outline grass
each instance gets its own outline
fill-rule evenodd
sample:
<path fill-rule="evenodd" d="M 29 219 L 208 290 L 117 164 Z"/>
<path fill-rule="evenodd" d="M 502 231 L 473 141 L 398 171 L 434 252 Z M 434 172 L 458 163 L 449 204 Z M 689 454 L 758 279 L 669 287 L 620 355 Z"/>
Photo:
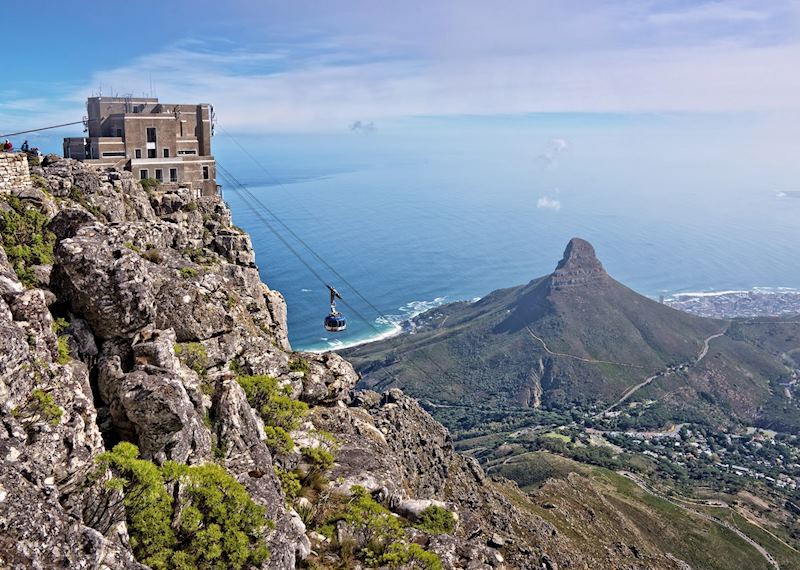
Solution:
<path fill-rule="evenodd" d="M 609 489 L 616 491 L 609 498 L 616 508 L 632 521 L 647 539 L 663 551 L 671 552 L 694 567 L 698 568 L 723 570 L 731 568 L 766 569 L 772 568 L 755 549 L 730 530 L 691 513 L 665 500 L 645 492 L 633 482 L 622 476 L 601 468 L 595 468 L 595 479 L 606 484 Z"/>
<path fill-rule="evenodd" d="M 523 496 L 510 497 L 512 501 L 550 522 L 585 551 L 601 556 L 610 536 L 620 541 L 646 542 L 662 552 L 669 552 L 696 568 L 711 570 L 726 570 L 730 568 L 769 569 L 768 563 L 753 547 L 733 532 L 669 502 L 646 492 L 631 480 L 605 468 L 588 466 L 545 452 L 530 452 L 515 457 L 505 464 L 497 464 L 488 471 L 516 480 L 523 490 L 539 490 L 538 499 L 528 503 Z M 780 554 L 779 549 L 773 548 L 775 540 L 770 543 L 749 530 L 739 527 L 774 555 Z M 572 527 L 590 509 L 596 518 L 593 525 Z M 557 481 L 567 477 L 571 472 L 583 476 L 565 485 Z M 539 505 L 540 500 L 557 504 L 557 509 L 547 509 Z M 792 552 L 784 547 L 781 561 Z M 789 563 L 781 568 L 797 569 Z"/>
<path fill-rule="evenodd" d="M 709 506 L 693 505 L 693 508 L 730 523 L 758 543 L 774 556 L 782 570 L 800 570 L 800 553 L 783 543 L 782 541 L 760 527 L 750 522 L 738 512 L 730 508 Z"/>

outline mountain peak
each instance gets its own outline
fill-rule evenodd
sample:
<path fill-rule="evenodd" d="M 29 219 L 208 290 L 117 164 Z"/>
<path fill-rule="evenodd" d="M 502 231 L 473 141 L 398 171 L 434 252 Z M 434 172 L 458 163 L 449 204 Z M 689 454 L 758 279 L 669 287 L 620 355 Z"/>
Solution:
<path fill-rule="evenodd" d="M 593 247 L 588 241 L 578 238 L 572 238 L 565 249 L 563 256 L 552 275 L 551 280 L 554 289 L 560 289 L 593 283 L 603 280 L 608 277 L 601 263 L 597 258 Z"/>

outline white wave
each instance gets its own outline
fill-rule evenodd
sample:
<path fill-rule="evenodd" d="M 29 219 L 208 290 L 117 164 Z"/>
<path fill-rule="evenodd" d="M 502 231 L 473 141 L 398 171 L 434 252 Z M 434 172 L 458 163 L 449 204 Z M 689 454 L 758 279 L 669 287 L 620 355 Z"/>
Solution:
<path fill-rule="evenodd" d="M 747 290 L 727 290 L 723 291 L 712 291 L 690 292 L 675 293 L 667 299 L 676 299 L 694 297 L 711 297 L 735 294 L 744 294 L 750 292 Z"/>
<path fill-rule="evenodd" d="M 446 302 L 446 297 L 442 296 L 429 301 L 411 301 L 398 308 L 399 314 L 389 314 L 375 319 L 374 323 L 379 327 L 388 327 L 387 330 L 365 337 L 344 341 L 337 339 L 330 340 L 325 338 L 327 346 L 323 348 L 309 348 L 307 352 L 321 353 L 333 350 L 340 350 L 390 338 L 407 330 L 412 334 L 414 329 L 413 319 L 423 313 L 433 308 L 440 306 Z"/>
<path fill-rule="evenodd" d="M 664 299 L 666 300 L 673 301 L 692 298 L 714 297 L 736 295 L 763 294 L 767 295 L 772 294 L 800 293 L 800 289 L 788 287 L 754 287 L 747 290 L 702 291 L 700 292 L 686 292 L 676 293 Z"/>
<path fill-rule="evenodd" d="M 302 292 L 312 292 L 312 289 L 302 288 L 299 290 Z"/>

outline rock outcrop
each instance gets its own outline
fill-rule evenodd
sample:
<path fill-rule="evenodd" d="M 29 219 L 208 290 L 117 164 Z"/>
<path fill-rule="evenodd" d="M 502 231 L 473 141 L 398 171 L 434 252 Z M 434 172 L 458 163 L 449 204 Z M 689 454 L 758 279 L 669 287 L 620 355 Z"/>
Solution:
<path fill-rule="evenodd" d="M 146 190 L 128 172 L 99 172 L 78 162 L 51 155 L 31 170 L 37 188 L 10 184 L 8 201 L 0 196 L 0 212 L 33 212 L 48 219 L 37 240 L 52 244 L 52 253 L 35 259 L 0 250 L 0 548 L 0 567 L 141 568 L 134 558 L 125 507 L 107 513 L 102 506 L 124 504 L 120 482 L 98 468 L 98 457 L 121 441 L 135 443 L 141 458 L 157 465 L 216 463 L 237 480 L 272 523 L 262 533 L 271 553 L 263 568 L 291 569 L 307 558 L 310 564 L 355 567 L 382 563 L 355 519 L 345 513 L 363 488 L 375 514 L 385 509 L 400 535 L 393 535 L 410 565 L 417 555 L 438 556 L 445 568 L 589 568 L 592 562 L 570 547 L 569 540 L 524 506 L 525 500 L 513 485 L 489 481 L 475 460 L 455 454 L 447 431 L 398 389 L 383 393 L 354 391 L 358 378 L 351 365 L 337 354 L 294 353 L 289 346 L 284 298 L 261 282 L 249 237 L 232 225 L 230 212 L 218 197 L 196 198 L 174 183 Z M 435 508 L 453 518 L 442 531 L 424 527 L 425 513 Z M 246 378 L 262 379 L 275 393 L 247 398 Z M 589 253 L 577 242 L 563 264 L 566 273 Z M 275 416 L 272 406 L 307 414 L 297 422 Z M 181 497 L 181 487 L 175 485 L 170 496 Z"/>
<path fill-rule="evenodd" d="M 601 263 L 597 258 L 593 246 L 588 242 L 579 238 L 572 238 L 567 245 L 563 256 L 550 278 L 550 285 L 553 290 L 562 290 L 574 287 L 590 285 L 597 286 L 609 278 Z"/>

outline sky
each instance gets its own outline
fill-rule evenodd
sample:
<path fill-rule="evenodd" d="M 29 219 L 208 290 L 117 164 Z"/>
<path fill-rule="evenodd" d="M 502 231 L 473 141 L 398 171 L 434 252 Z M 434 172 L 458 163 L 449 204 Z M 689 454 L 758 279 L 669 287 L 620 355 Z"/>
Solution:
<path fill-rule="evenodd" d="M 283 133 L 378 132 L 412 124 L 420 118 L 474 118 L 537 114 L 684 115 L 722 114 L 734 121 L 754 116 L 785 131 L 800 115 L 800 4 L 797 0 L 665 1 L 454 1 L 387 0 L 222 2 L 169 0 L 134 4 L 54 2 L 4 4 L 0 33 L 6 48 L 0 90 L 0 129 L 2 133 L 80 119 L 85 113 L 85 98 L 92 95 L 152 94 L 168 102 L 212 102 L 220 125 L 234 133 Z"/>

